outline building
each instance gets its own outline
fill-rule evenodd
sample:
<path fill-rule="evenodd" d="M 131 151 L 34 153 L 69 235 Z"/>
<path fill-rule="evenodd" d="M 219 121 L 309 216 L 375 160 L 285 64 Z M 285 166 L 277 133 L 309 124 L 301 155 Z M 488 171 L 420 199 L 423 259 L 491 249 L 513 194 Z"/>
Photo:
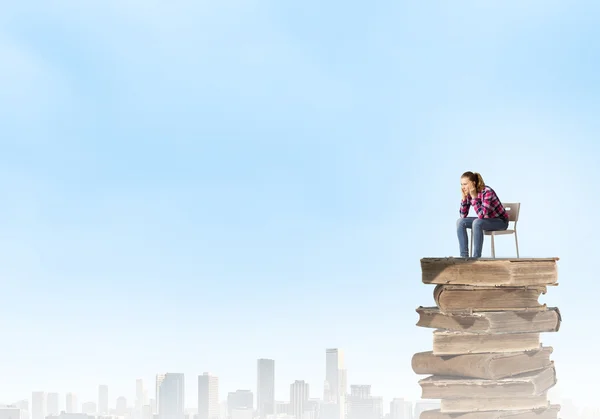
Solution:
<path fill-rule="evenodd" d="M 23 410 L 15 405 L 0 405 L 0 419 L 23 419 L 24 410 Z"/>
<path fill-rule="evenodd" d="M 254 400 L 253 399 L 253 393 L 249 390 L 237 390 L 236 392 L 232 392 L 228 393 L 227 402 L 227 416 L 232 418 L 232 410 L 247 410 L 253 411 Z"/>
<path fill-rule="evenodd" d="M 252 409 L 232 409 L 230 419 L 253 419 L 254 415 L 254 413 Z"/>
<path fill-rule="evenodd" d="M 271 359 L 257 359 L 257 405 L 258 415 L 260 419 L 265 419 L 266 416 L 275 414 L 275 362 Z"/>
<path fill-rule="evenodd" d="M 100 385 L 98 391 L 98 413 L 102 415 L 108 415 L 109 413 L 108 390 L 108 386 L 106 385 Z"/>
<path fill-rule="evenodd" d="M 330 405 L 326 410 L 325 414 L 323 419 L 344 419 L 346 409 L 345 402 L 347 390 L 347 375 L 345 367 L 344 356 L 343 350 L 336 348 L 326 349 L 326 378 L 324 386 L 323 402 Z M 335 409 L 331 404 L 338 406 Z"/>
<path fill-rule="evenodd" d="M 320 418 L 321 413 L 320 413 L 322 401 L 318 398 L 309 398 L 305 404 L 303 414 L 304 419 L 316 419 Z"/>
<path fill-rule="evenodd" d="M 149 400 L 149 404 L 152 414 L 156 414 L 158 413 L 157 406 L 157 402 L 155 398 L 150 398 Z"/>
<path fill-rule="evenodd" d="M 340 417 L 339 406 L 338 404 L 331 401 L 327 402 L 323 402 L 320 406 L 319 417 L 321 419 L 337 419 Z"/>
<path fill-rule="evenodd" d="M 273 415 L 268 415 L 271 416 L 276 416 L 287 415 L 291 416 L 291 405 L 289 402 L 279 401 L 275 401 L 275 411 Z"/>
<path fill-rule="evenodd" d="M 31 419 L 45 419 L 46 415 L 46 393 L 37 391 L 32 393 L 31 408 Z"/>
<path fill-rule="evenodd" d="M 203 373 L 205 374 L 198 376 L 198 419 L 219 419 L 220 415 L 219 394 L 219 384 L 218 377 L 207 372 Z"/>
<path fill-rule="evenodd" d="M 93 416 L 82 413 L 67 413 L 63 412 L 58 415 L 54 416 L 47 416 L 47 419 L 97 419 Z"/>
<path fill-rule="evenodd" d="M 121 396 L 117 398 L 115 406 L 115 411 L 116 415 L 121 416 L 125 416 L 128 412 L 128 408 L 127 399 L 123 396 Z"/>
<path fill-rule="evenodd" d="M 137 379 L 136 382 L 136 388 L 135 409 L 136 417 L 140 417 L 141 415 L 143 406 L 146 405 L 146 399 L 145 401 L 146 396 L 143 384 L 143 380 L 141 379 Z"/>
<path fill-rule="evenodd" d="M 390 403 L 390 419 L 413 419 L 413 405 L 411 401 L 406 401 L 402 398 L 394 398 Z"/>
<path fill-rule="evenodd" d="M 9 406 L 11 408 L 17 408 L 21 411 L 20 416 L 21 414 L 21 419 L 30 419 L 30 415 L 29 408 L 30 405 L 29 400 L 21 400 L 14 403 Z"/>
<path fill-rule="evenodd" d="M 309 396 L 309 384 L 302 380 L 297 380 L 290 385 L 290 396 L 291 414 L 297 419 L 303 419 L 304 412 L 307 407 Z"/>
<path fill-rule="evenodd" d="M 158 414 L 158 419 L 184 419 L 184 407 L 185 401 L 184 397 L 185 391 L 184 378 L 184 374 L 180 373 L 167 373 L 163 374 L 158 374 L 156 380 L 156 387 L 157 391 L 156 395 Z"/>
<path fill-rule="evenodd" d="M 347 419 L 380 419 L 383 415 L 383 402 L 381 397 L 373 397 L 371 394 L 371 385 L 351 385 L 351 392 L 347 399 L 348 411 Z"/>
<path fill-rule="evenodd" d="M 68 413 L 79 413 L 79 408 L 77 396 L 73 393 L 67 393 L 65 398 L 66 404 L 65 412 Z"/>
<path fill-rule="evenodd" d="M 46 399 L 46 415 L 53 416 L 59 415 L 60 411 L 59 398 L 59 394 L 57 393 L 48 393 Z"/>

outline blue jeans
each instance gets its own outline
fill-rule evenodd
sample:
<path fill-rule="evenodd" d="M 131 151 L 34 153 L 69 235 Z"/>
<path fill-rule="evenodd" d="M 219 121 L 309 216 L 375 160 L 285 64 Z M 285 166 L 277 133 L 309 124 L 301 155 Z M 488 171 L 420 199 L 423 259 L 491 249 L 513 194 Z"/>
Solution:
<path fill-rule="evenodd" d="M 467 228 L 471 228 L 473 236 L 473 258 L 481 258 L 484 236 L 484 230 L 489 231 L 507 230 L 509 222 L 501 218 L 490 218 L 480 219 L 476 217 L 467 217 L 465 218 L 459 218 L 457 222 L 457 230 L 460 252 L 460 257 L 469 257 Z"/>

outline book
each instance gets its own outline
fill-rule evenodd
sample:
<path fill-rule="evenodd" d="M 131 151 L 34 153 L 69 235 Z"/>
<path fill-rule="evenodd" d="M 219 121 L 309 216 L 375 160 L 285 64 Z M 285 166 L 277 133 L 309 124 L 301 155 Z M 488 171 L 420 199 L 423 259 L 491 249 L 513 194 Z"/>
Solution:
<path fill-rule="evenodd" d="M 421 398 L 440 400 L 440 408 L 421 413 L 421 419 L 557 419 L 561 406 L 549 403 L 547 392 L 557 384 L 556 370 L 551 357 L 554 348 L 541 345 L 541 333 L 559 331 L 563 317 L 557 307 L 548 307 L 539 299 L 551 287 L 558 285 L 557 258 L 421 258 L 422 283 L 434 285 L 433 294 L 435 306 L 419 306 L 416 310 L 419 316 L 417 326 L 433 329 L 433 344 L 431 350 L 415 353 L 411 361 L 413 372 L 427 376 L 418 381 L 421 388 Z"/>
<path fill-rule="evenodd" d="M 450 399 L 471 398 L 495 399 L 535 397 L 544 394 L 557 383 L 554 365 L 550 365 L 544 369 L 515 376 L 493 380 L 473 378 L 430 376 L 419 381 L 422 391 L 422 399 L 441 399 L 446 400 Z"/>
<path fill-rule="evenodd" d="M 557 285 L 558 274 L 557 267 L 558 258 L 499 258 L 495 259 L 481 258 L 475 259 L 446 257 L 448 258 L 421 258 L 422 282 L 426 284 L 443 284 L 489 286 L 518 286 L 541 285 Z"/>
<path fill-rule="evenodd" d="M 443 312 L 437 307 L 426 307 L 420 306 L 416 310 L 419 315 L 417 326 L 431 328 L 480 333 L 511 333 L 558 332 L 562 319 L 559 309 L 555 307 L 549 307 L 545 310 L 529 311 L 496 311 L 474 312 Z"/>
<path fill-rule="evenodd" d="M 541 295 L 546 293 L 546 286 L 512 287 L 477 286 L 461 285 L 436 285 L 433 295 L 436 304 L 442 312 L 457 311 L 497 311 L 501 310 L 510 311 L 537 310 L 542 311 L 547 308 L 545 304 L 541 304 L 537 301 Z"/>
<path fill-rule="evenodd" d="M 425 411 L 420 414 L 420 419 L 557 419 L 560 409 L 560 405 L 554 404 L 546 408 L 525 410 L 493 411 L 484 411 L 453 413 L 445 413 L 438 409 L 429 410 Z"/>
<path fill-rule="evenodd" d="M 470 398 L 442 399 L 440 402 L 440 411 L 444 413 L 461 413 L 499 411 L 505 411 L 547 409 L 550 405 L 548 401 L 547 394 L 531 397 L 516 397 L 494 398 Z"/>
<path fill-rule="evenodd" d="M 509 352 L 513 352 L 535 350 L 541 348 L 540 333 L 497 334 L 473 333 L 442 330 L 435 330 L 433 333 L 433 355 L 458 355 L 474 353 Z"/>
<path fill-rule="evenodd" d="M 553 351 L 553 347 L 543 347 L 535 350 L 515 352 L 453 355 L 440 356 L 434 355 L 432 351 L 420 352 L 413 355 L 412 362 L 413 371 L 417 374 L 426 375 L 434 375 L 450 377 L 462 377 L 495 380 L 544 369 L 552 365 L 550 357 Z"/>

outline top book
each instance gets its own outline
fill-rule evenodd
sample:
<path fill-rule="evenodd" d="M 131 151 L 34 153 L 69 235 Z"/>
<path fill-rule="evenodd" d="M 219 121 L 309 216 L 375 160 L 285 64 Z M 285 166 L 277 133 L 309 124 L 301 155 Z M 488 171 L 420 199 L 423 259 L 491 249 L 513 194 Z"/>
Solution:
<path fill-rule="evenodd" d="M 541 285 L 558 285 L 557 257 L 546 258 L 460 258 L 447 257 L 447 258 L 421 258 L 422 282 L 426 284 L 442 284 L 484 286 L 518 286 Z"/>

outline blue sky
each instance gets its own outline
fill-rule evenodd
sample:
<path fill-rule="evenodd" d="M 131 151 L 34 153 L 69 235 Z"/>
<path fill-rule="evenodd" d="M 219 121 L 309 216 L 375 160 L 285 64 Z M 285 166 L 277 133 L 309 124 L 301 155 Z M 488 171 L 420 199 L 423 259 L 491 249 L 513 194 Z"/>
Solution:
<path fill-rule="evenodd" d="M 593 223 L 599 152 L 598 4 L 548 1 L 464 2 L 382 2 L 375 5 L 240 0 L 215 2 L 12 2 L 0 17 L 0 175 L 0 232 L 0 274 L 4 300 L 0 308 L 0 327 L 8 345 L 3 345 L 0 395 L 9 402 L 29 396 L 31 390 L 78 392 L 82 401 L 95 400 L 98 383 L 109 384 L 111 403 L 121 394 L 132 400 L 136 378 L 151 380 L 158 371 L 185 372 L 189 407 L 196 404 L 194 376 L 210 370 L 221 378 L 221 397 L 239 388 L 255 388 L 256 358 L 276 359 L 277 399 L 287 400 L 291 381 L 307 379 L 313 397 L 321 397 L 326 347 L 345 348 L 350 384 L 373 384 L 373 393 L 386 397 L 419 397 L 418 377 L 409 369 L 412 353 L 431 348 L 431 331 L 416 329 L 416 306 L 432 304 L 432 289 L 420 283 L 420 257 L 459 255 L 454 225 L 458 214 L 459 175 L 466 170 L 478 170 L 504 201 L 522 201 L 519 235 L 522 256 L 560 256 L 560 285 L 542 298 L 563 311 L 563 329 L 543 340 L 555 347 L 560 395 L 584 402 L 596 396 L 584 383 L 586 373 L 600 373 L 587 333 L 594 326 L 588 313 L 599 289 L 593 262 L 598 247 Z M 513 240 L 498 239 L 497 256 L 513 256 Z"/>

